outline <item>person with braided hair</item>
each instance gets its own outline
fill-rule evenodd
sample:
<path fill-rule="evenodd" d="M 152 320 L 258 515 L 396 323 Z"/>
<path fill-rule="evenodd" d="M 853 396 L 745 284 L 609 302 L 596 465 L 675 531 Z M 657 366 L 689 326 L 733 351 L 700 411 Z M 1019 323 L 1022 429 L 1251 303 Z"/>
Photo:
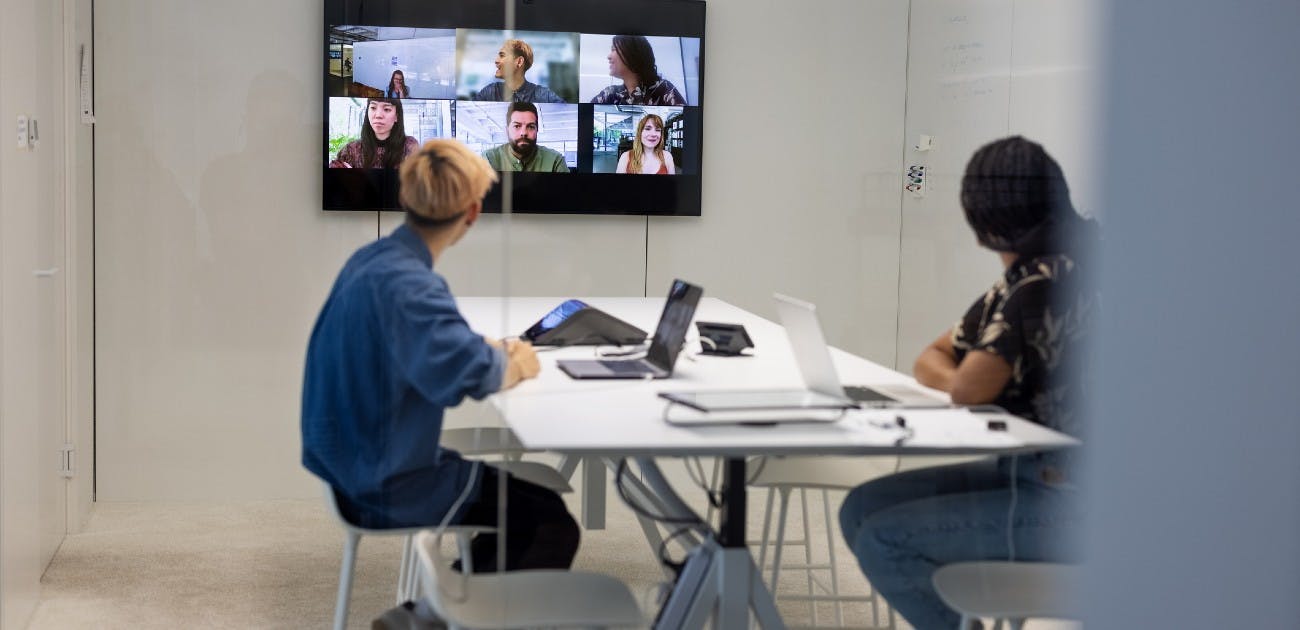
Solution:
<path fill-rule="evenodd" d="M 1009 137 L 981 147 L 969 161 L 961 185 L 961 206 L 979 244 L 998 255 L 1005 272 L 977 299 L 958 322 L 921 352 L 913 370 L 920 383 L 948 392 L 955 405 L 997 405 L 1008 412 L 1076 437 L 1082 435 L 1082 401 L 1091 393 L 1085 365 L 1087 340 L 1098 304 L 1097 294 L 1083 276 L 1087 252 L 1097 239 L 1095 226 L 1075 213 L 1061 168 L 1041 146 L 1021 137 Z M 930 580 L 937 567 L 960 561 L 992 560 L 1065 561 L 1076 559 L 1072 542 L 1082 519 L 1077 507 L 1073 452 L 1057 451 L 915 470 L 874 480 L 851 490 L 839 512 L 842 531 L 868 579 L 902 617 L 917 628 L 955 628 L 961 617 L 942 603 Z"/>

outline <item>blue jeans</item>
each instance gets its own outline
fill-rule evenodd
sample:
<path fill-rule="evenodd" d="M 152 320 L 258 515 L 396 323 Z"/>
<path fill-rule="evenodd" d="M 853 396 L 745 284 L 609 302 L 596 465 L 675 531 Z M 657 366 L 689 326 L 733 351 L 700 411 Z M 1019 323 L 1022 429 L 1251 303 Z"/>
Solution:
<path fill-rule="evenodd" d="M 1009 559 L 1008 516 L 1012 494 L 1011 457 L 904 472 L 865 483 L 850 492 L 839 512 L 842 531 L 870 584 L 912 625 L 921 630 L 958 627 L 960 616 L 941 602 L 930 580 L 936 568 L 953 562 Z M 1071 542 L 1081 521 L 1074 492 L 1041 482 L 1037 459 L 1023 455 L 1016 464 L 1016 503 L 1011 525 L 1016 561 L 1076 561 Z"/>

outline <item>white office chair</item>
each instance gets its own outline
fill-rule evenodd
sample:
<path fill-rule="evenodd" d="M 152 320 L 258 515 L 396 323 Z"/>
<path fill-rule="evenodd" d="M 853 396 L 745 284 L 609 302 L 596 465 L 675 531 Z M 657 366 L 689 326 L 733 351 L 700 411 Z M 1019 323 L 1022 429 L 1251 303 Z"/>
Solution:
<path fill-rule="evenodd" d="M 1082 619 L 1076 595 L 1082 579 L 1081 567 L 1075 565 L 1035 562 L 984 561 L 957 563 L 941 567 L 934 573 L 932 581 L 942 601 L 962 615 L 960 628 L 967 629 L 975 618 L 996 619 L 994 630 L 1000 630 L 1005 619 L 1013 630 L 1020 630 L 1028 618 Z"/>
<path fill-rule="evenodd" d="M 767 557 L 770 547 L 772 558 L 769 587 L 778 599 L 808 601 L 812 627 L 820 627 L 817 602 L 833 602 L 835 607 L 835 626 L 844 627 L 843 603 L 848 602 L 870 602 L 873 625 L 880 627 L 881 602 L 872 588 L 866 595 L 848 595 L 840 593 L 835 539 L 838 520 L 831 512 L 830 490 L 846 491 L 868 480 L 893 473 L 897 465 L 896 457 L 756 457 L 747 464 L 750 486 L 768 489 L 762 533 L 759 543 L 759 568 L 768 570 Z M 821 490 L 826 530 L 827 564 L 814 563 L 807 496 L 809 490 Z M 804 571 L 809 586 L 805 596 L 777 596 L 777 586 L 782 568 Z M 799 491 L 803 523 L 803 539 L 786 540 L 790 495 L 795 490 Z M 804 550 L 804 562 L 797 564 L 781 564 L 784 546 L 801 546 Z M 774 503 L 778 495 L 780 499 L 775 538 L 770 537 Z M 829 584 L 821 580 L 817 571 L 827 571 Z"/>
<path fill-rule="evenodd" d="M 819 626 L 816 603 L 825 601 L 835 603 L 835 626 L 844 627 L 843 604 L 847 602 L 870 602 L 872 609 L 872 625 L 881 627 L 880 614 L 885 608 L 872 587 L 865 596 L 841 594 L 837 578 L 838 566 L 833 534 L 839 521 L 831 513 L 830 491 L 847 491 L 869 480 L 908 470 L 973 461 L 979 457 L 924 456 L 904 457 L 835 457 L 796 456 L 753 458 L 746 467 L 752 487 L 769 488 L 762 537 L 759 541 L 759 565 L 762 570 L 772 569 L 769 586 L 775 596 L 780 572 L 783 568 L 805 571 L 808 582 L 808 595 L 776 597 L 783 599 L 806 599 L 809 603 L 813 627 Z M 807 490 L 821 490 L 827 529 L 827 564 L 814 564 L 812 560 L 807 499 Z M 785 535 L 790 495 L 796 488 L 800 494 L 804 539 L 786 540 Z M 782 565 L 782 552 L 784 546 L 802 546 L 805 550 L 803 563 Z M 769 538 L 774 500 L 777 495 L 781 497 L 775 539 Z M 896 626 L 894 612 L 889 610 L 885 622 L 890 629 Z M 828 570 L 829 585 L 819 579 L 815 571 Z M 773 563 L 767 566 L 766 559 L 769 546 L 773 551 Z"/>
<path fill-rule="evenodd" d="M 340 571 L 340 581 L 336 604 L 334 628 L 340 630 L 346 626 L 357 549 L 362 535 L 383 536 L 404 536 L 403 554 L 400 563 L 396 600 L 398 604 L 418 597 L 419 587 L 417 582 L 416 559 L 413 549 L 413 535 L 423 528 L 369 529 L 356 526 L 343 517 L 332 488 L 325 483 L 325 495 L 332 514 L 345 530 L 345 540 L 343 561 Z M 512 475 L 561 493 L 572 492 L 572 486 L 553 468 L 543 463 L 506 460 L 502 462 L 490 462 L 489 465 L 508 471 Z M 469 555 L 469 540 L 477 533 L 492 531 L 496 528 L 480 526 L 452 526 L 445 530 L 456 537 L 462 563 L 466 571 L 472 571 L 472 560 Z"/>
<path fill-rule="evenodd" d="M 574 491 L 569 481 L 572 470 L 558 470 L 546 464 L 535 462 L 525 462 L 521 459 L 524 454 L 538 451 L 525 448 L 513 431 L 505 427 L 468 427 L 443 430 L 440 437 L 440 445 L 455 450 L 465 457 L 496 455 L 504 456 L 504 461 L 490 463 L 495 467 L 506 470 L 515 476 L 563 494 Z"/>
<path fill-rule="evenodd" d="M 527 452 L 533 452 L 524 447 L 512 430 L 506 427 L 468 427 L 464 428 L 443 428 L 439 440 L 440 445 L 457 451 L 466 457 L 489 455 L 502 455 L 508 460 L 518 460 Z"/>
<path fill-rule="evenodd" d="M 418 596 L 416 563 L 412 538 L 422 528 L 372 529 L 360 527 L 347 520 L 341 513 L 333 488 L 328 484 L 323 484 L 326 502 L 332 515 L 345 531 L 345 543 L 340 573 L 333 629 L 342 630 L 346 627 L 357 551 L 362 535 L 383 536 L 404 536 L 403 554 L 400 564 L 396 600 L 399 604 Z M 447 528 L 446 532 L 456 536 L 461 561 L 468 570 L 473 570 L 469 543 L 473 535 L 483 532 L 491 532 L 496 528 L 476 526 L 458 526 Z"/>
<path fill-rule="evenodd" d="M 502 629 L 550 627 L 642 627 L 646 625 L 634 598 L 624 583 L 609 576 L 594 573 L 557 570 L 531 570 L 484 574 L 456 573 L 442 555 L 439 533 L 427 529 L 415 537 L 423 595 L 434 610 L 454 629 Z"/>

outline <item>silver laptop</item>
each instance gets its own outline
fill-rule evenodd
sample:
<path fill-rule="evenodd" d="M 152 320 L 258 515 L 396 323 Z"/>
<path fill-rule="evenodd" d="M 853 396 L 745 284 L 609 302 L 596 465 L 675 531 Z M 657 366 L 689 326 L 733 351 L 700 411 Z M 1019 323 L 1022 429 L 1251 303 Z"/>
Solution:
<path fill-rule="evenodd" d="M 558 360 L 557 366 L 574 379 L 660 379 L 670 377 L 678 355 L 682 348 L 686 333 L 702 294 L 702 288 L 676 279 L 672 285 L 650 346 L 644 358 L 612 360 Z"/>
<path fill-rule="evenodd" d="M 816 392 L 841 398 L 846 398 L 870 406 L 944 406 L 948 402 L 919 389 L 902 384 L 854 385 L 843 385 L 837 373 L 813 304 L 779 294 L 774 294 L 779 316 L 788 336 L 800 372 L 807 388 Z"/>

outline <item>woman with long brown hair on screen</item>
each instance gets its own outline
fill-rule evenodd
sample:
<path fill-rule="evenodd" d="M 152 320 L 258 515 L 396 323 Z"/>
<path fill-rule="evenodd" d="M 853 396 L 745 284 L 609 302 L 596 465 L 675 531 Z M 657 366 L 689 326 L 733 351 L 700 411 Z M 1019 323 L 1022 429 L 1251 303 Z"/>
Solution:
<path fill-rule="evenodd" d="M 658 70 L 652 46 L 645 36 L 617 35 L 612 38 L 611 52 L 608 56 L 610 76 L 623 80 L 623 84 L 606 87 L 590 101 L 595 104 L 624 104 L 684 106 L 688 104 L 686 100 L 671 82 L 661 76 Z"/>
<path fill-rule="evenodd" d="M 405 135 L 402 108 L 400 99 L 375 98 L 367 100 L 367 107 L 362 120 L 361 138 L 347 144 L 330 163 L 330 168 L 398 168 L 404 158 L 419 148 L 418 139 Z"/>

